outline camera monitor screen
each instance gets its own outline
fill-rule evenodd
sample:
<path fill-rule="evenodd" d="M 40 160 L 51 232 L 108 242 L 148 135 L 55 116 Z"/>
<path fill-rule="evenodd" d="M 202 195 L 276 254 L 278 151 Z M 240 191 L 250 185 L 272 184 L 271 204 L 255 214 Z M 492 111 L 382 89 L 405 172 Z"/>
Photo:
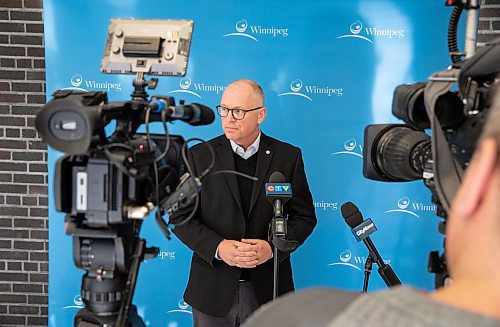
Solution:
<path fill-rule="evenodd" d="M 146 75 L 179 76 L 184 76 L 186 72 L 193 26 L 193 20 L 151 19 L 112 19 L 109 25 L 108 34 L 101 66 L 101 72 L 109 74 L 131 74 L 142 73 Z"/>

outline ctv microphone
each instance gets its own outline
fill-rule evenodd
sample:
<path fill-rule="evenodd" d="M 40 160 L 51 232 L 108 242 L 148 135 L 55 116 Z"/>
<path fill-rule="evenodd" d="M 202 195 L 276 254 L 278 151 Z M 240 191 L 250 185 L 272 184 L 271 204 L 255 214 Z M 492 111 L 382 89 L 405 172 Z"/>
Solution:
<path fill-rule="evenodd" d="M 346 202 L 341 207 L 341 213 L 346 222 L 350 227 L 355 237 L 358 242 L 363 241 L 366 247 L 368 248 L 370 257 L 379 267 L 378 272 L 388 287 L 399 285 L 402 284 L 390 265 L 385 264 L 383 260 L 369 236 L 371 234 L 377 230 L 371 219 L 368 219 L 364 221 L 362 215 L 357 207 L 351 202 Z"/>
<path fill-rule="evenodd" d="M 287 226 L 285 216 L 283 210 L 283 204 L 287 202 L 292 196 L 292 188 L 290 183 L 285 183 L 284 175 L 280 172 L 274 172 L 269 179 L 269 183 L 265 183 L 266 196 L 273 205 L 273 217 L 271 224 L 269 239 L 277 249 L 283 252 L 291 252 L 298 247 L 298 242 L 293 240 L 286 240 L 287 232 Z"/>
<path fill-rule="evenodd" d="M 292 196 L 292 188 L 290 183 L 285 183 L 284 175 L 280 172 L 274 172 L 269 179 L 269 183 L 265 183 L 266 196 L 273 205 L 275 217 L 283 217 L 283 204 L 289 200 Z"/>

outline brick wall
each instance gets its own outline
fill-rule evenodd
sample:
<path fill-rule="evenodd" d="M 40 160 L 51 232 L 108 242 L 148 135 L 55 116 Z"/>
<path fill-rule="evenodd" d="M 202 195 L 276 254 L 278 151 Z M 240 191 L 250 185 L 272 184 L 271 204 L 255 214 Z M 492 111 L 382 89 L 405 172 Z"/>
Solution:
<path fill-rule="evenodd" d="M 47 151 L 34 128 L 34 115 L 45 100 L 45 72 L 42 7 L 42 0 L 0 0 L 0 325 L 47 325 L 48 261 L 47 200 Z"/>
<path fill-rule="evenodd" d="M 481 0 L 481 6 L 479 22 L 478 27 L 478 35 L 477 40 L 478 46 L 482 46 L 486 42 L 490 41 L 496 38 L 500 37 L 500 0 Z"/>

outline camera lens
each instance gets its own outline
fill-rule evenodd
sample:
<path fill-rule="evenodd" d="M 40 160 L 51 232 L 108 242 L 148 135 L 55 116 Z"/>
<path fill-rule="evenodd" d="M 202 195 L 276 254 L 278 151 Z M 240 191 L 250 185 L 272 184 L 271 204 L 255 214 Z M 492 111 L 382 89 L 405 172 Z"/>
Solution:
<path fill-rule="evenodd" d="M 414 128 L 421 130 L 430 128 L 430 121 L 426 111 L 424 99 L 424 92 L 426 83 L 420 81 L 419 83 L 404 85 L 399 85 L 394 92 L 392 107 L 392 113 Z M 455 93 L 451 92 L 447 92 L 440 97 L 436 103 L 434 113 L 443 127 L 448 128 L 455 126 L 462 122 L 464 117 L 463 110 L 463 103 Z"/>
<path fill-rule="evenodd" d="M 425 163 L 431 154 L 430 147 L 430 139 L 428 135 L 423 132 L 417 131 L 405 126 L 397 125 L 381 131 L 376 138 L 372 146 L 376 148 L 372 152 L 373 158 L 370 158 L 381 175 L 392 181 L 408 181 L 421 179 Z"/>
<path fill-rule="evenodd" d="M 104 130 L 101 121 L 99 109 L 99 104 L 107 102 L 106 94 L 101 92 L 82 92 L 58 91 L 54 94 L 54 98 L 44 105 L 36 118 L 35 124 L 37 129 L 46 143 L 55 149 L 65 153 L 74 155 L 86 153 L 89 149 L 96 136 L 100 136 L 104 135 Z"/>
<path fill-rule="evenodd" d="M 403 85 L 397 86 L 394 92 L 392 110 L 393 115 L 401 119 L 410 125 L 418 129 L 430 128 L 429 120 L 426 111 L 424 101 L 424 91 L 426 83 L 422 82 L 413 84 Z"/>

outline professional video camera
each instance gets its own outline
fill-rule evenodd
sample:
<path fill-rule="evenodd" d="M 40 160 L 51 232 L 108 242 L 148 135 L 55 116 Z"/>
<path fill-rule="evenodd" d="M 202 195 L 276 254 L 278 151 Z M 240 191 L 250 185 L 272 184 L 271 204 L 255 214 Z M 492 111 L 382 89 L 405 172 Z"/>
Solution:
<path fill-rule="evenodd" d="M 466 32 L 466 40 L 475 44 L 477 1 L 454 1 L 456 6 L 450 19 L 448 39 L 450 53 L 453 63 L 450 68 L 433 74 L 428 81 L 399 86 L 395 89 L 392 106 L 392 113 L 407 124 L 391 124 L 369 125 L 364 130 L 363 173 L 365 177 L 374 180 L 393 182 L 409 181 L 423 179 L 425 184 L 432 192 L 432 201 L 437 207 L 437 215 L 446 219 L 452 200 L 461 183 L 463 174 L 472 156 L 490 105 L 490 87 L 500 69 L 500 39 L 487 44 L 474 55 L 475 45 L 466 44 L 466 59 L 461 61 L 461 55 L 458 51 L 456 36 L 459 16 L 463 8 L 469 9 L 469 15 L 473 12 L 472 19 L 468 17 Z M 436 274 L 435 283 L 437 288 L 444 285 L 448 277 L 444 253 L 440 255 L 438 251 L 432 251 L 429 257 L 429 271 Z M 446 220 L 439 224 L 440 233 L 445 234 Z M 458 91 L 449 91 L 457 81 Z M 424 131 L 430 128 L 431 137 Z"/>
<path fill-rule="evenodd" d="M 178 106 L 172 97 L 147 95 L 146 88 L 155 89 L 158 79 L 145 80 L 144 75 L 185 76 L 193 26 L 192 20 L 159 20 L 111 19 L 101 69 L 103 73 L 120 74 L 136 74 L 130 101 L 108 102 L 106 92 L 84 92 L 65 90 L 56 91 L 37 116 L 36 128 L 51 147 L 66 154 L 57 161 L 54 184 L 56 210 L 66 213 L 66 232 L 73 236 L 73 255 L 76 266 L 86 271 L 82 279 L 81 294 L 85 307 L 76 314 L 74 326 L 145 326 L 131 304 L 140 263 L 146 257 L 154 258 L 158 253 L 158 248 L 146 248 L 146 241 L 138 237 L 143 219 L 157 206 L 156 219 L 163 232 L 169 237 L 169 224 L 163 220 L 163 212 L 171 213 L 198 202 L 201 176 L 191 176 L 185 152 L 186 143 L 181 136 L 168 134 L 167 122 L 179 119 L 193 125 L 204 125 L 212 123 L 215 116 L 211 109 L 200 104 L 185 104 L 182 100 Z M 149 127 L 150 122 L 163 122 L 164 134 L 150 134 Z M 117 124 L 111 136 L 106 135 L 105 126 L 112 122 Z M 145 123 L 146 133 L 137 133 L 137 129 Z"/>

